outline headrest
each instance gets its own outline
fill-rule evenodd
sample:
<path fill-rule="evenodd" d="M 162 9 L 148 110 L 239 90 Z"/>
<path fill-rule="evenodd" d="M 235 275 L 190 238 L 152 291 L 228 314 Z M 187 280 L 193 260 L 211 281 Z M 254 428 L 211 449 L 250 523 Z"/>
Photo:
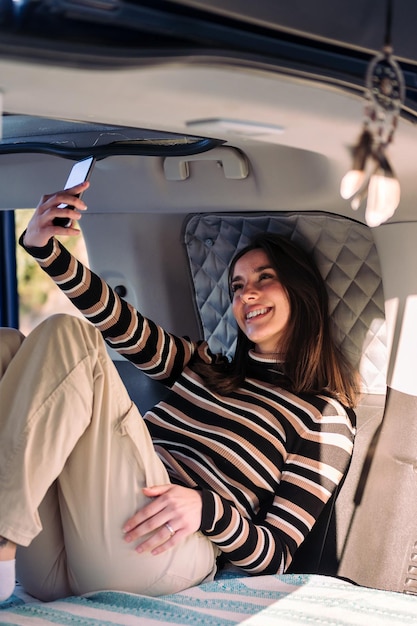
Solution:
<path fill-rule="evenodd" d="M 362 389 L 364 393 L 386 394 L 386 382 L 387 345 L 382 282 L 378 257 L 371 230 L 367 226 L 346 218 L 315 212 L 291 213 L 223 214 L 196 214 L 188 219 L 185 229 L 185 242 L 195 293 L 196 303 L 204 335 L 213 351 L 223 353 L 230 357 L 234 351 L 236 336 L 236 327 L 232 313 L 227 280 L 229 264 L 237 251 L 248 244 L 255 234 L 266 231 L 279 234 L 287 237 L 302 247 L 313 256 L 328 288 L 331 316 L 334 322 L 336 340 L 345 354 L 359 370 L 362 380 Z"/>

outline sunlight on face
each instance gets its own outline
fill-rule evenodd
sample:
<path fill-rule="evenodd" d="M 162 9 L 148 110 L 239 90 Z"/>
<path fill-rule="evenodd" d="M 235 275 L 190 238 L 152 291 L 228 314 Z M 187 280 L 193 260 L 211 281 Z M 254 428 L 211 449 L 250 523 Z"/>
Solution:
<path fill-rule="evenodd" d="M 290 314 L 290 305 L 287 292 L 279 280 L 277 273 L 273 267 L 265 251 L 261 249 L 254 249 L 245 254 L 236 262 L 231 282 L 231 287 L 233 294 L 233 313 L 239 327 L 255 345 L 255 351 L 262 353 L 270 353 L 281 352 L 280 348 Z"/>

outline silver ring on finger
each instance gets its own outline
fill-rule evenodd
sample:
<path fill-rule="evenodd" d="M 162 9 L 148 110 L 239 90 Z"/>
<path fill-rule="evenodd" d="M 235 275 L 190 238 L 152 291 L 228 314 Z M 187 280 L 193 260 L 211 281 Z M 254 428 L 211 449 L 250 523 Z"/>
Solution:
<path fill-rule="evenodd" d="M 172 526 L 167 522 L 165 525 L 170 534 L 171 538 L 172 537 L 174 536 L 176 531 L 172 528 Z"/>

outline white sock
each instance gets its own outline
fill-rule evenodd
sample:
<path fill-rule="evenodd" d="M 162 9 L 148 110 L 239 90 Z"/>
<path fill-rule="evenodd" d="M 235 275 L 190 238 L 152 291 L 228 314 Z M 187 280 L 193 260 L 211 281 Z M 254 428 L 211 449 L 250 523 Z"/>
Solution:
<path fill-rule="evenodd" d="M 14 590 L 15 586 L 15 560 L 9 560 L 7 561 L 0 561 L 0 601 L 4 601 L 8 599 L 12 594 Z"/>

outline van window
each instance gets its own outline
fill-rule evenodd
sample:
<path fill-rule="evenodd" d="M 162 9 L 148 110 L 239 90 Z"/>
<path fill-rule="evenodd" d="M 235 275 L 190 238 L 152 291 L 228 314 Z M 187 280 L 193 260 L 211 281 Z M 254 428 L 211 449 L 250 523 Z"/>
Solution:
<path fill-rule="evenodd" d="M 19 329 L 26 335 L 44 319 L 55 313 L 70 313 L 74 315 L 82 316 L 61 291 L 41 269 L 31 256 L 18 244 L 18 239 L 26 227 L 35 209 L 15 210 L 17 274 L 19 302 Z M 73 254 L 88 266 L 88 257 L 84 239 L 81 233 L 79 237 L 63 238 L 63 242 Z"/>

